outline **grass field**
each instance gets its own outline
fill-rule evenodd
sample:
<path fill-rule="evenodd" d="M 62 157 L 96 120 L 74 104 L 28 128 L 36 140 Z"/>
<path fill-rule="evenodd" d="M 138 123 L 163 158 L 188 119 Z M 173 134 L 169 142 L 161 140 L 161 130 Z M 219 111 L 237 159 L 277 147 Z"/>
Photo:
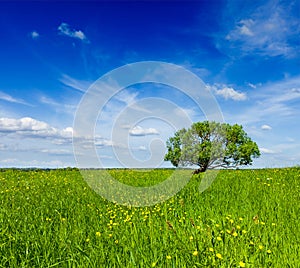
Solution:
<path fill-rule="evenodd" d="M 300 267 L 300 224 L 299 220 L 300 210 L 300 168 L 220 171 L 212 186 L 206 191 L 200 194 L 198 190 L 201 176 L 194 176 L 183 190 L 166 202 L 150 207 L 141 208 L 120 206 L 106 201 L 90 189 L 77 170 L 25 171 L 9 169 L 0 171 L 0 267 L 223 267 Z M 150 185 L 170 176 L 171 170 L 155 170 L 151 172 L 138 172 L 130 170 L 110 170 L 112 175 L 124 183 L 135 185 Z"/>

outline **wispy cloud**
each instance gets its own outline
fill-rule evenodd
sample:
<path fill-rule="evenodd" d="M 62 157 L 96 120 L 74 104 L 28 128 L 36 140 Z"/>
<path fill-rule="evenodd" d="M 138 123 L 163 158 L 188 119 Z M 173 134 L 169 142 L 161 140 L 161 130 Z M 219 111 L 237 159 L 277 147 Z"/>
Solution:
<path fill-rule="evenodd" d="M 230 42 L 231 46 L 235 48 L 240 48 L 245 53 L 256 53 L 269 56 L 277 56 L 294 57 L 298 55 L 300 44 L 295 40 L 298 40 L 300 32 L 300 22 L 297 16 L 292 16 L 291 10 L 297 8 L 294 1 L 289 2 L 281 2 L 272 0 L 263 5 L 258 7 L 253 13 L 245 15 L 245 17 L 236 23 L 233 29 L 230 30 L 226 36 L 226 40 Z"/>
<path fill-rule="evenodd" d="M 300 77 L 298 76 L 293 78 L 287 78 L 283 80 L 269 83 L 259 86 L 254 90 L 248 93 L 248 100 L 252 102 L 250 102 L 238 113 L 231 113 L 230 116 L 232 119 L 242 124 L 249 124 L 261 122 L 261 123 L 268 122 L 268 124 L 272 124 L 279 120 L 285 121 L 294 118 L 298 118 L 300 115 L 299 107 L 300 103 L 300 92 L 299 88 L 300 82 Z"/>
<path fill-rule="evenodd" d="M 91 86 L 92 82 L 90 81 L 86 81 L 75 79 L 65 74 L 62 74 L 61 78 L 59 80 L 61 83 L 68 87 L 70 87 L 77 90 L 82 92 L 86 92 L 89 87 Z"/>
<path fill-rule="evenodd" d="M 69 24 L 62 22 L 58 28 L 59 34 L 68 36 L 69 37 L 82 40 L 82 41 L 89 42 L 89 41 L 83 31 L 79 30 L 71 29 L 69 25 Z"/>
<path fill-rule="evenodd" d="M 1 91 L 0 92 L 0 100 L 1 100 L 13 103 L 17 103 L 25 105 L 29 105 L 28 103 L 21 99 L 12 97 L 12 96 Z"/>
<path fill-rule="evenodd" d="M 59 113 L 68 114 L 74 115 L 77 106 L 76 105 L 68 104 L 62 102 L 58 102 L 46 96 L 43 96 L 40 98 L 40 102 L 49 106 L 54 110 Z"/>

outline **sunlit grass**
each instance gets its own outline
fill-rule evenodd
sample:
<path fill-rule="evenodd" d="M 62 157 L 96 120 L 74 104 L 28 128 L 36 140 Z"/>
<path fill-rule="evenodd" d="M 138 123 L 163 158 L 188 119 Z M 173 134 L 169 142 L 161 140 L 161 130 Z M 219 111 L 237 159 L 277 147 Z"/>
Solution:
<path fill-rule="evenodd" d="M 154 206 L 141 208 L 120 206 L 106 201 L 90 189 L 77 170 L 28 171 L 12 170 L 3 170 L 0 175 L 0 267 L 297 267 L 300 262 L 300 238 L 299 234 L 300 226 L 298 218 L 300 211 L 300 168 L 282 169 L 221 171 L 210 188 L 202 194 L 198 191 L 201 179 L 200 175 L 194 176 L 186 187 L 177 195 L 165 202 Z M 122 182 L 130 185 L 143 186 L 153 185 L 169 176 L 171 170 L 138 171 L 126 170 L 109 170 L 111 175 Z"/>

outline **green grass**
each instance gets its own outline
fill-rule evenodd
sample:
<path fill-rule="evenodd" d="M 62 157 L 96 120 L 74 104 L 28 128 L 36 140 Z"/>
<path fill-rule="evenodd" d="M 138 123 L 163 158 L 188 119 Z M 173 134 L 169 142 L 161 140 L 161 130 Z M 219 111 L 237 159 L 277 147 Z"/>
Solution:
<path fill-rule="evenodd" d="M 299 220 L 300 210 L 300 168 L 280 169 L 221 171 L 212 185 L 206 192 L 198 193 L 201 176 L 194 176 L 186 187 L 174 197 L 163 203 L 150 207 L 141 208 L 120 206 L 106 201 L 90 189 L 77 170 L 28 171 L 14 170 L 1 170 L 0 175 L 0 267 L 223 267 L 267 267 L 299 267 L 300 259 L 300 224 Z M 125 170 L 109 170 L 111 175 L 122 182 L 130 185 L 145 186 L 156 184 L 170 175 L 170 170 L 139 171 Z"/>

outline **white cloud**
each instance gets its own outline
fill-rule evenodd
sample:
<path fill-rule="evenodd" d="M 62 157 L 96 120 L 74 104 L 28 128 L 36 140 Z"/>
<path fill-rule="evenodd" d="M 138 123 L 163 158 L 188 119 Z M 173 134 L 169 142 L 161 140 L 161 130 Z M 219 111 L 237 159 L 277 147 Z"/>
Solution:
<path fill-rule="evenodd" d="M 273 150 L 265 148 L 261 147 L 263 148 L 259 148 L 260 152 L 266 154 L 273 154 L 277 153 Z"/>
<path fill-rule="evenodd" d="M 138 136 L 155 135 L 159 135 L 159 132 L 154 128 L 142 128 L 141 126 L 137 126 L 133 128 L 129 131 L 129 134 L 132 136 Z"/>
<path fill-rule="evenodd" d="M 26 168 L 30 167 L 45 168 L 45 167 L 50 168 L 66 167 L 70 166 L 74 166 L 74 163 L 68 163 L 58 160 L 51 160 L 47 161 L 39 160 L 33 159 L 35 160 L 31 160 L 25 161 L 27 160 L 21 160 L 17 158 L 9 158 L 1 160 L 0 159 L 0 164 L 3 164 L 4 166 L 11 167 L 22 167 L 20 168 L 26 167 Z"/>
<path fill-rule="evenodd" d="M 270 130 L 273 128 L 271 126 L 264 124 L 266 125 L 262 125 L 261 128 L 263 130 Z"/>
<path fill-rule="evenodd" d="M 118 144 L 111 140 L 104 139 L 100 139 L 100 140 L 95 141 L 95 145 L 97 146 L 104 147 L 111 147 L 115 146 L 114 147 L 118 146 Z"/>
<path fill-rule="evenodd" d="M 19 161 L 15 158 L 9 158 L 1 160 L 0 159 L 0 163 L 5 164 L 13 164 L 18 162 Z"/>
<path fill-rule="evenodd" d="M 29 117 L 19 118 L 21 119 L 9 118 L 0 118 L 0 133 L 13 134 L 20 136 L 27 137 L 44 138 L 67 139 L 71 139 L 73 134 L 73 129 L 70 127 L 60 130 L 56 128 L 52 127 L 48 124 L 42 121 L 39 121 Z"/>
<path fill-rule="evenodd" d="M 294 9 L 292 0 L 289 4 L 282 2 L 282 3 L 275 1 L 269 1 L 263 5 L 258 7 L 253 13 L 245 15 L 245 17 L 236 23 L 235 27 L 227 34 L 226 39 L 230 42 L 233 47 L 237 47 L 246 53 L 256 53 L 271 56 L 278 56 L 280 55 L 288 57 L 293 57 L 298 55 L 299 45 L 295 45 L 300 33 L 300 22 L 297 17 L 293 17 L 289 11 Z"/>
<path fill-rule="evenodd" d="M 68 36 L 72 38 L 76 38 L 86 42 L 88 42 L 88 40 L 83 32 L 80 30 L 71 29 L 69 25 L 68 24 L 63 22 L 63 24 L 62 22 L 58 28 L 58 30 L 60 34 Z"/>
<path fill-rule="evenodd" d="M 221 96 L 227 100 L 227 99 L 231 99 L 236 101 L 240 101 L 248 99 L 245 93 L 239 92 L 235 90 L 231 87 L 226 87 L 226 86 L 220 89 L 215 88 L 214 91 L 215 94 Z"/>
<path fill-rule="evenodd" d="M 73 152 L 69 150 L 65 149 L 41 149 L 40 152 L 52 155 L 69 155 L 73 154 Z"/>
<path fill-rule="evenodd" d="M 39 34 L 37 31 L 32 31 L 30 34 L 30 35 L 32 39 L 36 39 L 39 38 L 40 35 Z"/>

